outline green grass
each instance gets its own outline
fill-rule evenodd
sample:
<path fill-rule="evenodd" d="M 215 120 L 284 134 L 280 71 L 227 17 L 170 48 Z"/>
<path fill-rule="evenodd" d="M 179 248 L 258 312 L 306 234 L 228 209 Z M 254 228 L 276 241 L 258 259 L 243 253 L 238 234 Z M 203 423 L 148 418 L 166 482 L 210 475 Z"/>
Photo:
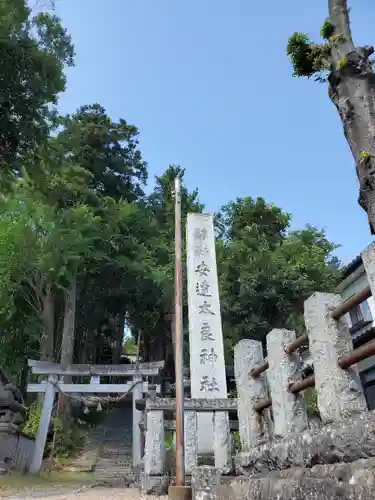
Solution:
<path fill-rule="evenodd" d="M 4 494 L 12 494 L 21 492 L 25 490 L 36 490 L 51 489 L 61 487 L 65 487 L 91 483 L 95 480 L 92 475 L 86 473 L 62 471 L 52 471 L 50 472 L 42 472 L 37 475 L 26 475 L 16 472 L 12 472 L 3 476 L 0 476 L 0 496 L 2 499 Z"/>
<path fill-rule="evenodd" d="M 164 438 L 164 445 L 166 449 L 166 450 L 174 448 L 173 447 L 173 432 L 171 431 L 165 431 Z"/>

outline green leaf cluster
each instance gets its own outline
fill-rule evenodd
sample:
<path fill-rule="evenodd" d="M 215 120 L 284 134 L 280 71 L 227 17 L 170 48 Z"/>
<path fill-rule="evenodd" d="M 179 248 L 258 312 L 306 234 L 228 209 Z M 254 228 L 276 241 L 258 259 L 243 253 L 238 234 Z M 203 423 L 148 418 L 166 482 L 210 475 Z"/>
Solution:
<path fill-rule="evenodd" d="M 234 344 L 242 338 L 253 338 L 264 341 L 267 334 L 272 328 L 293 328 L 299 332 L 303 332 L 303 301 L 314 291 L 334 291 L 339 274 L 339 265 L 332 255 L 337 247 L 327 239 L 324 232 L 308 225 L 302 230 L 290 230 L 291 216 L 261 198 L 254 199 L 246 197 L 224 206 L 217 216 L 218 237 L 217 248 L 225 342 L 228 354 L 231 354 Z"/>
<path fill-rule="evenodd" d="M 73 64 L 74 49 L 70 37 L 56 16 L 44 12 L 34 15 L 25 0 L 0 0 L 0 48 L 2 56 L 0 87 L 0 176 L 0 185 L 5 187 L 14 175 L 19 175 L 26 161 L 32 162 L 37 149 L 47 139 L 51 126 L 52 111 L 57 101 L 57 95 L 65 89 L 66 82 L 64 68 Z"/>
<path fill-rule="evenodd" d="M 335 28 L 332 24 L 329 18 L 327 18 L 322 25 L 320 30 L 320 34 L 322 38 L 328 41 L 333 36 L 335 29 Z"/>
<path fill-rule="evenodd" d="M 327 59 L 330 54 L 330 47 L 326 44 L 314 44 L 309 38 L 307 34 L 296 32 L 290 38 L 287 45 L 287 54 L 290 58 L 294 69 L 294 76 L 301 77 L 307 77 L 309 78 L 318 73 L 328 69 Z"/>

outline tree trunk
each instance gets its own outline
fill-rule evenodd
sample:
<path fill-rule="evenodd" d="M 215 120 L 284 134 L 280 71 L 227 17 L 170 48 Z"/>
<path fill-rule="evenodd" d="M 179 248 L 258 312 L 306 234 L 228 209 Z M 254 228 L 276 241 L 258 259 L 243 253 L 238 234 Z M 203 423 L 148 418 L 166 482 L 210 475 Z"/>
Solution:
<path fill-rule="evenodd" d="M 64 320 L 63 325 L 63 330 L 61 352 L 61 366 L 66 367 L 73 364 L 74 359 L 75 329 L 76 296 L 77 292 L 76 288 L 77 280 L 76 275 L 73 275 L 69 285 L 65 292 Z M 61 397 L 59 407 L 61 408 L 66 419 L 68 419 L 70 415 L 70 403 L 67 397 Z M 71 382 L 71 377 L 65 375 L 64 380 L 67 383 Z"/>
<path fill-rule="evenodd" d="M 87 334 L 87 343 L 85 347 L 86 353 L 86 363 L 92 364 L 96 364 L 97 354 L 97 346 L 96 348 L 97 340 L 97 331 L 92 328 L 90 328 Z"/>
<path fill-rule="evenodd" d="M 54 341 L 55 319 L 55 305 L 54 296 L 50 287 L 47 287 L 46 293 L 42 299 L 42 311 L 43 329 L 43 333 L 41 337 L 40 346 L 40 356 L 41 360 L 46 361 L 54 361 Z"/>
<path fill-rule="evenodd" d="M 114 345 L 113 356 L 113 363 L 116 364 L 120 364 L 122 352 L 124 335 L 125 317 L 125 312 L 119 314 L 118 320 L 116 323 L 115 341 Z"/>
<path fill-rule="evenodd" d="M 329 0 L 329 13 L 330 21 L 334 28 L 334 40 L 331 44 L 332 65 L 329 77 L 329 96 L 336 107 L 343 123 L 344 133 L 349 145 L 356 163 L 356 170 L 360 186 L 358 203 L 367 212 L 371 234 L 375 234 L 375 77 L 369 57 L 375 50 L 371 47 L 355 47 L 353 42 L 350 28 L 347 4 L 347 0 Z"/>
<path fill-rule="evenodd" d="M 76 299 L 76 275 L 74 275 L 65 293 L 65 301 L 64 316 L 63 331 L 61 351 L 61 365 L 65 367 L 73 363 L 73 359 L 75 338 L 75 321 Z"/>

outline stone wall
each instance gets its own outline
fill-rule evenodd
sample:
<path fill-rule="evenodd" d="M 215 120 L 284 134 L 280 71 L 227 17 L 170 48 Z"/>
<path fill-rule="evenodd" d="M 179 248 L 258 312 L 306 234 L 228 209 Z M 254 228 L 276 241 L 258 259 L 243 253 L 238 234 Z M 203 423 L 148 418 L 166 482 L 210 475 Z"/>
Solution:
<path fill-rule="evenodd" d="M 22 472 L 26 471 L 30 462 L 34 445 L 34 440 L 20 432 L 19 432 L 17 428 L 11 424 L 0 424 L 0 468 L 8 470 L 16 470 Z"/>

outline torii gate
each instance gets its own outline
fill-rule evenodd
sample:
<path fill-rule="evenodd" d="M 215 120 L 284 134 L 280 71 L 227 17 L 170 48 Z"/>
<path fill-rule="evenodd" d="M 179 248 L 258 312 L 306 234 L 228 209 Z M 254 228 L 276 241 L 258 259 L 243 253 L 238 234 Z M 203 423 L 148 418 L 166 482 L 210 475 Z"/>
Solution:
<path fill-rule="evenodd" d="M 137 410 L 135 404 L 136 400 L 142 398 L 142 393 L 148 393 L 148 382 L 142 379 L 147 376 L 156 376 L 164 366 L 164 361 L 122 365 L 104 365 L 74 364 L 64 368 L 59 364 L 33 360 L 28 360 L 28 365 L 34 375 L 48 375 L 48 380 L 36 384 L 30 383 L 27 387 L 27 393 L 44 393 L 43 405 L 32 456 L 29 467 L 29 473 L 36 473 L 40 472 L 56 392 L 69 393 L 87 393 L 95 394 L 126 393 L 131 391 L 133 402 L 133 430 L 132 434 L 133 444 L 133 466 L 136 467 L 140 465 L 142 458 L 141 431 L 139 427 L 141 412 Z M 130 376 L 133 380 L 124 384 L 100 384 L 100 376 Z M 64 383 L 60 379 L 65 376 L 92 376 L 89 384 Z M 160 386 L 157 386 L 156 392 L 160 393 Z"/>

